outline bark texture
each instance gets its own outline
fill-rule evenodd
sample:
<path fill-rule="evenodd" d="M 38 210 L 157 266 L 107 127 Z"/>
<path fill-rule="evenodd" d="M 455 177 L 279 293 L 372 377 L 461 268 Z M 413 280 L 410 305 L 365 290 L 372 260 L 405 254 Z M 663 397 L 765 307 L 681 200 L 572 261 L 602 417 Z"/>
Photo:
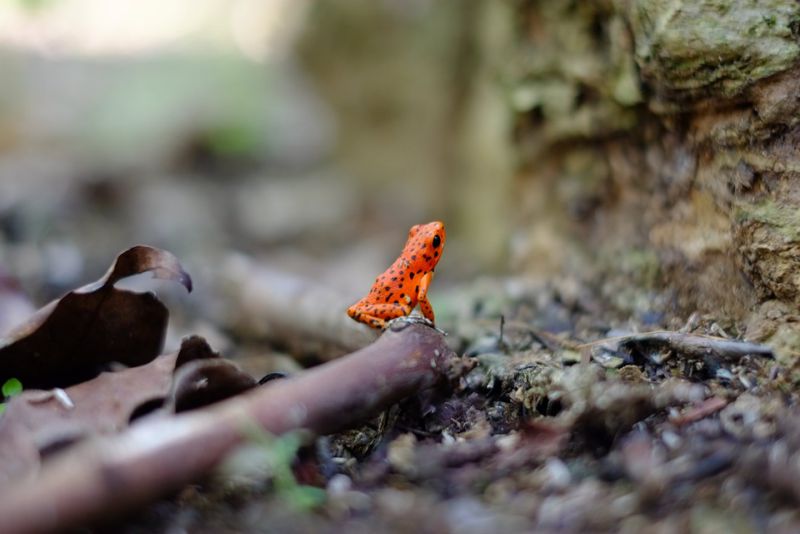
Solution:
<path fill-rule="evenodd" d="M 800 3 L 794 0 L 697 0 L 612 0 L 597 2 L 522 2 L 517 4 L 515 60 L 507 71 L 516 120 L 517 146 L 526 163 L 518 183 L 526 235 L 511 252 L 519 269 L 546 272 L 566 267 L 577 273 L 587 264 L 598 265 L 607 298 L 625 313 L 645 312 L 657 304 L 679 314 L 698 309 L 730 323 L 755 340 L 773 339 L 782 357 L 793 362 L 800 346 L 795 321 L 800 301 L 800 42 Z M 650 288 L 644 298 L 634 288 Z M 571 247 L 558 246 L 563 239 L 573 243 Z"/>

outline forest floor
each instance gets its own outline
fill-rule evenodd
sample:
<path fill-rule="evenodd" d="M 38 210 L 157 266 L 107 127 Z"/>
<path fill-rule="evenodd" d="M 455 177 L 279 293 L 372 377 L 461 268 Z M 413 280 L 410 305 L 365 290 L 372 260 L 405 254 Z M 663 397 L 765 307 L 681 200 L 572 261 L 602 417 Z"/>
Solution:
<path fill-rule="evenodd" d="M 448 345 L 456 355 L 451 383 L 420 392 L 351 429 L 303 443 L 302 436 L 255 436 L 217 471 L 167 497 L 96 527 L 116 532 L 554 532 L 800 532 L 800 420 L 796 413 L 798 377 L 794 368 L 764 347 L 739 341 L 744 330 L 710 316 L 672 313 L 669 299 L 634 287 L 624 278 L 594 282 L 561 275 L 544 281 L 515 277 L 474 280 L 474 273 L 462 273 L 443 284 L 465 256 L 445 266 L 455 245 L 443 260 L 431 296 Z M 0 259 L 13 278 L 0 271 L 0 331 L 33 311 L 35 306 L 86 282 L 85 272 L 100 272 L 120 243 L 134 243 L 143 235 L 162 236 L 155 244 L 173 250 L 194 278 L 195 294 L 158 290 L 171 314 L 165 349 L 175 350 L 182 336 L 204 335 L 212 349 L 234 361 L 252 381 L 276 370 L 294 375 L 372 342 L 374 336 L 354 328 L 344 311 L 401 243 L 402 234 L 355 235 L 365 225 L 351 216 L 355 203 L 328 202 L 335 195 L 358 199 L 358 192 L 312 174 L 281 180 L 258 176 L 239 181 L 190 176 L 139 180 L 90 175 L 83 169 L 72 169 L 78 184 L 65 183 L 57 188 L 25 167 L 17 173 L 31 179 L 6 184 L 8 205 L 0 206 Z M 329 210 L 295 209 L 311 190 Z M 171 369 L 158 382 L 145 385 L 170 389 Z M 262 197 L 278 208 L 273 214 L 262 207 Z M 122 416 L 125 428 L 139 406 Z M 151 289 L 139 279 L 128 287 Z M 325 231 L 307 238 L 314 228 Z"/>
<path fill-rule="evenodd" d="M 592 298 L 592 290 L 573 281 L 537 284 L 508 279 L 471 294 L 465 313 L 448 326 L 448 343 L 460 358 L 460 378 L 446 387 L 424 392 L 390 408 L 377 418 L 351 430 L 318 438 L 288 457 L 297 482 L 326 489 L 319 499 L 306 499 L 282 490 L 273 470 L 263 468 L 276 443 L 255 444 L 215 474 L 113 525 L 124 532 L 342 532 L 605 532 L 796 532 L 800 527 L 796 504 L 800 497 L 800 420 L 792 409 L 796 401 L 791 375 L 772 358 L 768 348 L 735 342 L 722 326 L 705 317 L 691 316 L 687 323 L 654 312 L 639 319 L 609 320 L 611 312 Z"/>
<path fill-rule="evenodd" d="M 455 532 L 795 532 L 800 530 L 800 419 L 795 412 L 797 375 L 794 368 L 765 347 L 739 341 L 743 330 L 709 316 L 672 314 L 669 298 L 630 286 L 629 280 L 584 281 L 565 275 L 537 281 L 523 277 L 473 278 L 467 273 L 445 285 L 435 282 L 431 297 L 447 344 L 456 354 L 449 384 L 419 392 L 350 430 L 305 442 L 294 433 L 284 437 L 256 436 L 214 473 L 166 498 L 96 527 L 117 532 L 374 532 L 378 531 Z M 175 350 L 182 336 L 203 335 L 211 347 L 238 364 L 251 382 L 275 370 L 298 376 L 310 365 L 323 363 L 370 343 L 375 335 L 355 328 L 343 310 L 398 244 L 375 236 L 355 245 L 324 239 L 340 255 L 323 262 L 299 255 L 305 241 L 289 240 L 266 259 L 253 252 L 209 258 L 196 241 L 175 252 L 194 277 L 195 294 L 158 290 L 171 313 L 166 349 Z M 93 203 L 117 198 L 115 183 L 82 189 L 71 227 L 77 237 L 107 228 L 102 249 L 86 245 L 89 257 L 68 243 L 36 249 L 24 231 L 15 239 L 12 230 L 31 222 L 9 210 L 2 219 L 8 240 L 0 251 L 22 286 L 0 274 L 0 319 L 21 318 L 33 311 L 29 294 L 42 302 L 86 282 L 74 259 L 83 257 L 93 270 L 112 242 L 129 242 L 139 230 L 136 224 L 110 225 Z M 173 228 L 188 212 L 144 203 Z M 205 199 L 202 189 L 217 190 L 217 183 L 194 181 L 183 185 Z M 174 183 L 152 182 L 153 198 L 167 197 Z M 171 371 L 147 387 L 170 387 Z M 128 287 L 147 290 L 151 281 L 132 280 Z M 228 185 L 247 192 L 251 182 Z M 135 405 L 122 426 L 141 412 Z M 137 224 L 150 223 L 135 210 Z M 169 276 L 185 284 L 178 269 Z M 324 273 L 307 267 L 324 265 Z M 186 225 L 186 235 L 198 233 Z M 111 317 L 126 318 L 110 309 Z"/>

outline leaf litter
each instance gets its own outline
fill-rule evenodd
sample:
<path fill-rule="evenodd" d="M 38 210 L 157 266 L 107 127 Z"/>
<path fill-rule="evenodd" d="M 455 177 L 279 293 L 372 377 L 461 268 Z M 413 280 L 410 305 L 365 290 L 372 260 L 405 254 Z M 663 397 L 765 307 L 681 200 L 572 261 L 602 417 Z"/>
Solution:
<path fill-rule="evenodd" d="M 113 362 L 128 366 L 142 365 L 151 361 L 159 354 L 163 345 L 168 316 L 167 308 L 151 293 L 140 293 L 119 289 L 114 286 L 119 280 L 150 271 L 154 277 L 178 282 L 191 292 L 192 281 L 172 253 L 140 244 L 120 254 L 104 276 L 97 281 L 70 292 L 40 309 L 24 323 L 11 330 L 0 341 L 0 382 L 13 378 L 20 380 L 28 388 L 66 387 L 96 376 L 98 372 Z"/>
<path fill-rule="evenodd" d="M 732 339 L 712 322 L 695 321 L 683 328 L 640 333 L 630 320 L 627 333 L 603 324 L 604 309 L 595 302 L 565 306 L 556 289 L 537 287 L 507 297 L 509 314 L 501 317 L 476 307 L 458 318 L 457 333 L 447 341 L 460 357 L 441 364 L 447 380 L 436 387 L 413 394 L 369 422 L 353 420 L 351 428 L 308 440 L 290 463 L 297 478 L 326 488 L 326 499 L 309 510 L 282 506 L 268 475 L 248 491 L 224 470 L 145 511 L 127 529 L 219 528 L 248 531 L 265 522 L 278 531 L 353 529 L 504 531 L 556 530 L 569 532 L 622 530 L 653 531 L 697 529 L 792 530 L 800 526 L 795 506 L 800 500 L 800 420 L 794 410 L 796 375 L 776 363 L 769 347 Z M 35 419 L 39 402 L 49 432 L 56 412 L 80 420 L 84 390 L 114 389 L 117 379 L 135 389 L 124 406 L 101 414 L 85 435 L 117 431 L 134 421 L 163 417 L 228 397 L 238 397 L 257 387 L 257 381 L 217 355 L 200 338 L 188 338 L 177 354 L 128 360 L 129 369 L 103 373 L 86 383 L 57 385 L 49 391 L 27 391 L 13 399 L 0 425 Z M 60 440 L 31 430 L 10 432 L 0 431 L 0 452 L 8 435 L 27 435 L 29 452 Z M 115 278 L 142 268 L 121 266 L 82 292 L 113 292 Z M 185 281 L 174 267 L 155 269 L 158 274 Z M 86 370 L 107 364 L 89 356 Z M 152 388 L 132 387 L 143 380 Z M 26 338 L 16 332 L 12 344 Z M 559 334 L 547 329 L 559 324 Z"/>

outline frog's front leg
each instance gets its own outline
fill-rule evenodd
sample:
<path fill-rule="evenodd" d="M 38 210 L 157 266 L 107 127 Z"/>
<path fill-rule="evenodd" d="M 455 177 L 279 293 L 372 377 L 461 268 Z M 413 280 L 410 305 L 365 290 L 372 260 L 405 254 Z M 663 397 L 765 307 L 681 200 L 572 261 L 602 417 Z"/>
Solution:
<path fill-rule="evenodd" d="M 431 323 L 435 323 L 434 311 L 427 297 L 427 292 L 433 277 L 433 270 L 423 275 L 420 281 L 419 288 L 417 297 L 420 309 L 424 317 L 431 321 Z"/>

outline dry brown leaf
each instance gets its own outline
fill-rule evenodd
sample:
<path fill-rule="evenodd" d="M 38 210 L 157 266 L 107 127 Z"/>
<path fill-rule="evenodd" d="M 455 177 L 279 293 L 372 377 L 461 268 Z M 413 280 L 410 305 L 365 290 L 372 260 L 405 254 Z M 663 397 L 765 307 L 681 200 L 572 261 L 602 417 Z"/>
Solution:
<path fill-rule="evenodd" d="M 167 308 L 151 293 L 138 293 L 115 288 L 114 284 L 123 278 L 151 271 L 155 277 L 179 282 L 191 291 L 191 279 L 172 253 L 140 244 L 120 254 L 108 271 L 100 280 L 70 292 L 39 310 L 25 323 L 0 340 L 0 383 L 10 378 L 18 378 L 26 388 L 47 389 L 72 385 L 95 376 L 109 362 L 118 362 L 130 367 L 144 364 L 153 360 L 159 353 L 163 345 L 168 315 Z"/>
<path fill-rule="evenodd" d="M 203 359 L 190 362 L 180 367 L 176 372 L 168 398 L 167 405 L 170 412 L 177 413 L 194 409 L 220 401 L 256 387 L 258 383 L 254 378 L 240 369 L 238 365 L 228 360 L 220 359 Z"/>
<path fill-rule="evenodd" d="M 126 427 L 137 408 L 149 403 L 163 401 L 170 387 L 177 353 L 161 356 L 146 365 L 115 372 L 103 373 L 91 380 L 62 390 L 26 390 L 9 400 L 6 411 L 0 419 L 0 483 L 5 484 L 35 471 L 44 457 L 49 453 L 78 441 L 90 435 L 115 433 Z"/>
<path fill-rule="evenodd" d="M 0 419 L 0 485 L 34 473 L 48 455 L 90 436 L 116 433 L 126 428 L 132 420 L 166 404 L 165 413 L 188 410 L 217 402 L 256 386 L 256 380 L 242 371 L 232 362 L 220 358 L 201 337 L 194 336 L 184 340 L 180 352 L 160 356 L 148 364 L 115 372 L 103 373 L 91 380 L 65 389 L 41 390 L 27 390 L 9 400 L 6 412 Z"/>

